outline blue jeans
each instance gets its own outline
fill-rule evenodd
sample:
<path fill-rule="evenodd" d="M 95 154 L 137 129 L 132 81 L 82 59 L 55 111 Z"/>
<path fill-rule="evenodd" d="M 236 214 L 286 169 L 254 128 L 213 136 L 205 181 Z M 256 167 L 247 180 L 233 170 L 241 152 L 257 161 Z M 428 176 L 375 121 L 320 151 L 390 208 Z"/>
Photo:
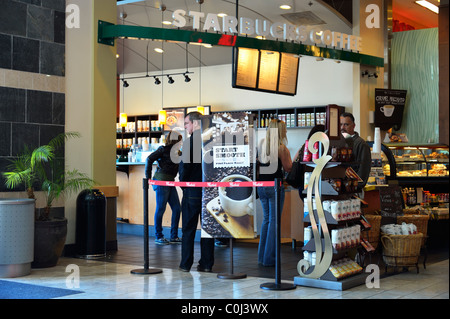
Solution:
<path fill-rule="evenodd" d="M 201 188 L 197 189 L 188 187 L 183 190 L 182 207 L 183 212 L 182 217 L 182 229 L 183 233 L 182 238 L 182 253 L 180 267 L 189 271 L 193 263 L 194 253 L 194 242 L 199 218 L 201 214 L 202 206 L 202 195 Z M 214 238 L 201 238 L 200 241 L 201 257 L 199 261 L 199 266 L 204 269 L 212 269 L 214 262 Z"/>
<path fill-rule="evenodd" d="M 155 231 L 155 235 L 157 239 L 164 237 L 162 230 L 162 219 L 168 203 L 172 211 L 170 238 L 173 239 L 178 237 L 178 227 L 180 219 L 181 208 L 177 192 L 175 187 L 167 186 L 162 186 L 152 185 L 153 188 L 156 194 L 156 208 L 154 217 Z"/>
<path fill-rule="evenodd" d="M 258 250 L 258 263 L 267 266 L 275 266 L 275 243 L 276 245 L 275 230 L 276 219 L 275 212 L 275 191 L 274 187 L 259 187 L 257 190 L 260 198 L 263 210 L 263 219 Z M 283 207 L 285 195 L 284 187 L 280 189 L 280 218 Z"/>

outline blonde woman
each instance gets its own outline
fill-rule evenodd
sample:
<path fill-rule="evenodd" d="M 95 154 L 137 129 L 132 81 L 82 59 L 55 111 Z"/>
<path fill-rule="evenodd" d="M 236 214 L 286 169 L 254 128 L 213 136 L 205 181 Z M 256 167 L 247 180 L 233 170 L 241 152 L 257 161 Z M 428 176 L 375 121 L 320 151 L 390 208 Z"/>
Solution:
<path fill-rule="evenodd" d="M 269 124 L 266 134 L 266 138 L 261 141 L 258 150 L 258 160 L 259 164 L 257 181 L 274 181 L 276 178 L 283 179 L 283 171 L 290 172 L 292 165 L 292 161 L 290 153 L 286 146 L 287 142 L 287 131 L 285 122 L 278 120 L 272 120 Z M 263 210 L 263 220 L 261 229 L 258 253 L 258 264 L 265 266 L 275 266 L 275 260 L 275 192 L 274 187 L 260 187 L 257 189 Z M 284 188 L 282 188 L 280 194 L 280 214 L 283 207 L 285 194 L 284 193 Z"/>

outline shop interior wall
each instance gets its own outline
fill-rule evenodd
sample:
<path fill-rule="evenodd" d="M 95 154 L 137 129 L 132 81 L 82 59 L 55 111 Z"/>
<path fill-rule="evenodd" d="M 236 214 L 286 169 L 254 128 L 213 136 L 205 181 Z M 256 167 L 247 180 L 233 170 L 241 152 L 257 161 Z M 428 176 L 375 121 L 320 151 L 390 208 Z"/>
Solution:
<path fill-rule="evenodd" d="M 399 131 L 407 135 L 410 143 L 439 143 L 439 63 L 438 40 L 438 28 L 428 29 L 416 30 L 394 33 L 392 41 L 392 78 L 391 76 L 392 89 L 404 89 L 408 91 L 407 96 L 407 103 L 405 107 L 402 126 Z"/>
<path fill-rule="evenodd" d="M 300 63 L 297 92 L 296 96 L 290 96 L 232 88 L 232 66 L 228 64 L 201 68 L 188 68 L 194 73 L 190 75 L 191 82 L 185 83 L 183 76 L 174 76 L 175 83 L 169 85 L 164 78 L 161 85 L 154 85 L 154 77 L 128 80 L 130 86 L 126 88 L 121 87 L 120 110 L 132 115 L 145 114 L 155 114 L 163 107 L 173 107 L 203 105 L 211 105 L 213 111 L 231 111 L 316 106 L 331 104 L 338 104 L 352 110 L 353 88 L 353 63 L 346 62 L 336 63 L 332 60 L 318 61 L 309 57 L 302 57 Z M 288 129 L 289 148 L 293 156 L 297 150 L 304 142 L 310 129 Z M 181 72 L 186 70 L 169 70 L 163 74 Z M 201 85 L 199 88 L 200 76 L 201 71 Z M 124 77 L 137 76 L 128 74 Z"/>

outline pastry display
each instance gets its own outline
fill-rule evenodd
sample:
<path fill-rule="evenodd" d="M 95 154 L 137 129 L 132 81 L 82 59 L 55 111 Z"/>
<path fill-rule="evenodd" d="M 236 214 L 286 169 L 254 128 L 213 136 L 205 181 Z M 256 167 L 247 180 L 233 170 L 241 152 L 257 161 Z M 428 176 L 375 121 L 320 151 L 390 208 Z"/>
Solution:
<path fill-rule="evenodd" d="M 433 164 L 432 163 L 431 168 L 428 172 L 429 176 L 449 176 L 449 172 L 444 164 Z"/>
<path fill-rule="evenodd" d="M 389 146 L 396 164 L 396 177 L 424 177 L 444 177 L 449 176 L 448 163 L 449 165 L 449 157 L 448 148 L 441 146 L 413 146 L 396 147 Z M 386 176 L 390 176 L 390 165 L 386 156 L 382 153 L 383 171 Z"/>
<path fill-rule="evenodd" d="M 427 175 L 427 170 L 425 169 L 423 169 L 421 170 L 398 171 L 397 173 L 397 176 L 404 177 L 415 177 L 422 176 L 426 177 Z"/>
<path fill-rule="evenodd" d="M 449 158 L 448 154 L 443 153 L 439 153 L 434 151 L 434 152 L 430 153 L 432 154 L 425 155 L 426 159 L 447 159 Z"/>
<path fill-rule="evenodd" d="M 390 164 L 385 164 L 383 167 L 383 171 L 384 175 L 389 176 L 390 176 Z"/>

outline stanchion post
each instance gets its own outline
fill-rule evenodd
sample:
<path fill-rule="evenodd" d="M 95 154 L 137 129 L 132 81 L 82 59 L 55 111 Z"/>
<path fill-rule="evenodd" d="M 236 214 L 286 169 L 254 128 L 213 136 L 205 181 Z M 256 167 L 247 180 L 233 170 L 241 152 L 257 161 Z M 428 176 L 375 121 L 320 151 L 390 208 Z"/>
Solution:
<path fill-rule="evenodd" d="M 230 247 L 230 273 L 219 273 L 217 276 L 218 278 L 223 279 L 242 279 L 247 277 L 247 275 L 243 273 L 240 273 L 234 274 L 233 257 L 233 238 L 231 238 L 229 239 Z"/>
<path fill-rule="evenodd" d="M 282 180 L 276 177 L 274 186 L 275 188 L 275 240 L 275 283 L 264 283 L 260 285 L 260 288 L 267 290 L 289 290 L 296 288 L 295 284 L 281 283 L 281 241 L 281 214 L 280 191 L 282 186 Z"/>
<path fill-rule="evenodd" d="M 144 269 L 137 269 L 131 270 L 131 274 L 155 274 L 162 273 L 162 269 L 149 269 L 149 235 L 148 230 L 149 226 L 148 213 L 148 200 L 149 180 L 145 177 L 143 180 L 143 206 L 144 228 Z"/>

